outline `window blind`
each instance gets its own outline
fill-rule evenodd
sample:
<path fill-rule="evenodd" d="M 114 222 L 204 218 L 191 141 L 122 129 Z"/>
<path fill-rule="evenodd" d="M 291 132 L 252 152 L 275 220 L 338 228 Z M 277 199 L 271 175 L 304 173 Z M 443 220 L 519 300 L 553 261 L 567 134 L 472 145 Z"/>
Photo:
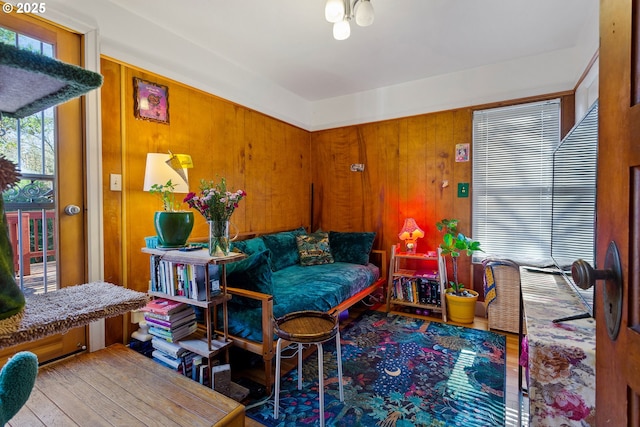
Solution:
<path fill-rule="evenodd" d="M 473 117 L 473 165 L 472 226 L 473 238 L 481 242 L 484 252 L 474 253 L 474 262 L 486 256 L 499 256 L 519 260 L 542 262 L 550 261 L 551 219 L 553 152 L 560 140 L 560 99 L 549 101 L 537 102 L 484 110 L 475 111 Z"/>
<path fill-rule="evenodd" d="M 598 104 L 595 103 L 585 117 L 570 132 L 555 151 L 553 161 L 554 170 L 551 242 L 551 256 L 561 269 L 569 270 L 574 260 L 581 259 L 595 266 L 595 237 L 598 136 Z"/>

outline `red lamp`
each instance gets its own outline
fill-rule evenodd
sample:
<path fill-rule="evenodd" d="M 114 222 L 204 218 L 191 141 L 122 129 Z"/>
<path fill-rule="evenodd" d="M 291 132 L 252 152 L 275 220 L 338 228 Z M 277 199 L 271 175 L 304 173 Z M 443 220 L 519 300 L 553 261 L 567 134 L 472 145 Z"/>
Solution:
<path fill-rule="evenodd" d="M 417 245 L 417 239 L 424 237 L 424 231 L 420 229 L 416 222 L 413 218 L 406 218 L 402 229 L 398 236 L 401 240 L 405 241 L 406 253 L 415 253 Z"/>

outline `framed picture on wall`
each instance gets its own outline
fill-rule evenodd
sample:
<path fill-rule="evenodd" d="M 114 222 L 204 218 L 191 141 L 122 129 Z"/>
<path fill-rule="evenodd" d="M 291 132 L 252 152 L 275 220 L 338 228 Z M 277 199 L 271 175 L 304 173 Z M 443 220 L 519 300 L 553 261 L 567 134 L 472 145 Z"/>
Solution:
<path fill-rule="evenodd" d="M 169 114 L 168 87 L 166 86 L 146 81 L 135 76 L 133 79 L 134 89 L 134 114 L 137 119 L 147 120 L 167 124 L 169 123 Z"/>
<path fill-rule="evenodd" d="M 470 144 L 466 143 L 462 144 L 456 144 L 456 148 L 455 159 L 456 162 L 465 162 L 469 161 L 469 148 Z"/>

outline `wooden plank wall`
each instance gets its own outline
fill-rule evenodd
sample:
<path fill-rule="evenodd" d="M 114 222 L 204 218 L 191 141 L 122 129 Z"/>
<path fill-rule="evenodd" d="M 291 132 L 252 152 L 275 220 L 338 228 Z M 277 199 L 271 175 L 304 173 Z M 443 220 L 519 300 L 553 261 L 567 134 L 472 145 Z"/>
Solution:
<path fill-rule="evenodd" d="M 140 291 L 147 291 L 149 277 L 148 256 L 140 252 L 145 237 L 155 235 L 152 219 L 155 211 L 162 208 L 158 197 L 142 191 L 147 152 L 171 152 L 191 154 L 195 167 L 189 170 L 190 190 L 198 192 L 200 180 L 225 177 L 231 189 L 245 189 L 247 196 L 233 215 L 232 221 L 241 232 L 260 232 L 310 226 L 310 173 L 309 132 L 182 84 L 129 66 L 108 58 L 102 58 L 101 66 L 105 81 L 101 90 L 103 142 L 103 179 L 105 270 L 105 280 Z M 170 124 L 161 124 L 134 118 L 133 76 L 169 87 Z M 123 341 L 121 319 L 113 319 L 107 326 L 107 343 Z M 196 224 L 191 236 L 205 238 L 208 233 L 207 222 L 196 212 Z M 122 174 L 122 192 L 110 191 L 110 173 Z"/>
<path fill-rule="evenodd" d="M 406 217 L 413 217 L 426 234 L 418 243 L 418 251 L 436 250 L 442 237 L 435 227 L 435 223 L 444 218 L 456 218 L 460 220 L 460 231 L 470 232 L 470 198 L 457 198 L 457 182 L 471 182 L 471 162 L 455 162 L 455 145 L 461 143 L 471 143 L 472 131 L 472 109 L 460 109 L 316 132 L 311 135 L 311 142 L 314 197 L 314 229 L 349 231 L 376 231 L 375 248 L 389 251 L 392 245 L 399 243 L 398 235 Z M 468 260 L 460 258 L 460 280 L 469 284 Z M 364 172 L 350 172 L 350 164 L 364 163 Z"/>
<path fill-rule="evenodd" d="M 457 197 L 457 183 L 471 183 L 472 162 L 455 162 L 455 144 L 472 142 L 472 110 L 548 98 L 555 95 L 466 108 L 314 132 L 309 132 L 204 92 L 104 57 L 101 64 L 105 82 L 102 88 L 103 169 L 105 258 L 105 280 L 145 292 L 148 281 L 148 257 L 140 252 L 145 236 L 155 235 L 152 222 L 153 213 L 162 207 L 156 197 L 142 191 L 146 153 L 154 152 L 188 153 L 194 158 L 194 168 L 189 171 L 192 192 L 201 180 L 224 176 L 232 188 L 242 188 L 249 194 L 231 218 L 241 232 L 260 232 L 290 229 L 302 226 L 339 231 L 374 231 L 378 234 L 373 248 L 387 250 L 399 241 L 397 236 L 406 217 L 414 217 L 426 234 L 418 243 L 418 251 L 435 250 L 442 239 L 434 224 L 444 218 L 458 218 L 460 231 L 471 235 L 471 198 Z M 133 111 L 133 76 L 169 86 L 170 125 L 135 119 Z M 459 278 L 469 286 L 481 291 L 481 274 L 472 274 L 468 257 L 460 257 Z M 563 98 L 563 135 L 573 124 L 573 93 L 554 94 Z M 123 192 L 109 190 L 110 173 L 122 173 Z M 192 237 L 206 237 L 208 230 L 204 221 L 198 214 Z M 350 172 L 350 164 L 364 163 L 364 172 Z M 123 337 L 114 331 L 111 342 L 122 341 Z M 118 331 L 117 319 L 107 330 Z"/>

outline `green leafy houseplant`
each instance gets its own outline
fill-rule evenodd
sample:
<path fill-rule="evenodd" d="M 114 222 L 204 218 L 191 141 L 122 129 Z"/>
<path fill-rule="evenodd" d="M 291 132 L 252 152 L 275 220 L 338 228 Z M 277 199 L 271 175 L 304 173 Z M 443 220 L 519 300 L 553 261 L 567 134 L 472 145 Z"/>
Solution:
<path fill-rule="evenodd" d="M 164 211 L 173 212 L 179 210 L 180 203 L 176 201 L 174 190 L 177 185 L 173 183 L 170 179 L 166 184 L 153 184 L 149 191 L 151 194 L 155 194 L 159 196 L 162 200 L 163 206 Z"/>
<path fill-rule="evenodd" d="M 453 271 L 453 281 L 449 281 L 450 287 L 456 295 L 461 296 L 465 295 L 464 285 L 458 281 L 458 268 L 457 261 L 462 252 L 466 252 L 467 256 L 471 256 L 476 251 L 483 251 L 480 247 L 480 242 L 472 240 L 457 230 L 458 223 L 458 219 L 444 219 L 436 223 L 436 227 L 439 231 L 444 232 L 443 241 L 440 245 L 442 256 L 451 256 Z"/>

